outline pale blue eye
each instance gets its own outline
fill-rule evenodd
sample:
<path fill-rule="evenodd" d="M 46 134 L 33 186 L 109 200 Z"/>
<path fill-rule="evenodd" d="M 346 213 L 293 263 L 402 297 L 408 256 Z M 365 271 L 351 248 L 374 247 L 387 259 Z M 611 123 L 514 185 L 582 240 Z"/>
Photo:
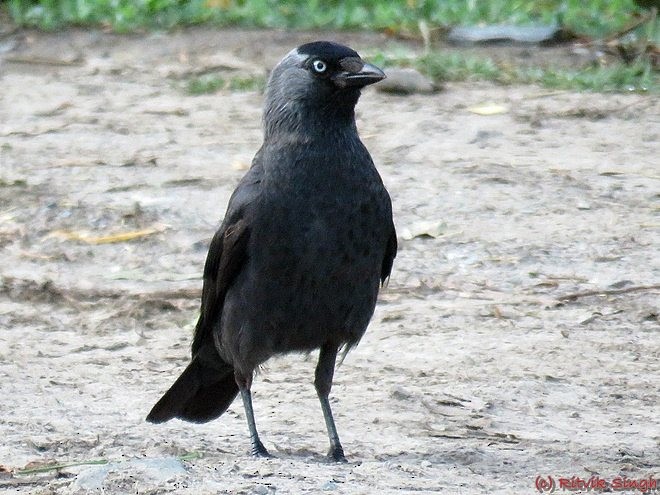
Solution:
<path fill-rule="evenodd" d="M 322 73 L 326 71 L 327 69 L 327 65 L 324 61 L 320 60 L 315 60 L 312 64 L 313 70 L 317 73 Z"/>

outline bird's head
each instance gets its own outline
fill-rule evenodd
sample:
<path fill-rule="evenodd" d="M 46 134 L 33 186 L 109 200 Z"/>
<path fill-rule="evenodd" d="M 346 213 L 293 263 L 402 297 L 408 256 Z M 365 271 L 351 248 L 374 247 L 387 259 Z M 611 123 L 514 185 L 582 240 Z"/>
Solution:
<path fill-rule="evenodd" d="M 363 87 L 377 82 L 385 78 L 385 74 L 377 67 L 363 61 L 357 52 L 343 45 L 327 41 L 318 41 L 302 45 L 288 53 L 272 71 L 266 91 L 264 118 L 267 136 L 272 131 L 282 130 L 288 132 L 313 131 L 314 126 L 324 129 L 345 125 L 354 126 L 354 109 Z"/>

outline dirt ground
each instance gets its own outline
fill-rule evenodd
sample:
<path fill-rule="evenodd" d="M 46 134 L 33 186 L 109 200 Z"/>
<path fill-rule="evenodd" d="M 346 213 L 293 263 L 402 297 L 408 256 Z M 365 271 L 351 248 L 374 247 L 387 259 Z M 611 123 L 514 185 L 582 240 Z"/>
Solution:
<path fill-rule="evenodd" d="M 367 336 L 338 369 L 332 396 L 336 418 L 349 464 L 326 463 L 327 438 L 312 383 L 315 356 L 292 355 L 271 361 L 254 382 L 256 421 L 273 459 L 252 459 L 240 400 L 220 419 L 202 426 L 175 421 L 159 426 L 144 423 L 145 414 L 187 363 L 207 245 L 224 212 L 230 194 L 260 144 L 261 93 L 223 91 L 198 97 L 185 94 L 185 81 L 200 73 L 262 74 L 293 47 L 319 34 L 197 29 L 177 33 L 119 37 L 97 32 L 72 31 L 64 34 L 8 33 L 0 42 L 0 492 L 46 494 L 110 493 L 467 493 L 535 493 L 538 476 L 613 480 L 620 475 L 636 481 L 660 476 L 660 255 L 659 100 L 654 96 L 552 92 L 536 87 L 503 87 L 476 83 L 450 84 L 435 95 L 393 96 L 367 89 L 358 107 L 358 125 L 392 195 L 400 246 L 389 287 L 383 291 Z M 379 35 L 322 34 L 346 42 L 366 56 L 378 49 L 417 49 Z M 88 463 L 39 473 L 18 471 L 55 463 Z M 480 115 L 473 109 L 488 103 L 500 105 L 500 114 Z M 127 233 L 137 237 L 110 244 L 107 236 Z"/>

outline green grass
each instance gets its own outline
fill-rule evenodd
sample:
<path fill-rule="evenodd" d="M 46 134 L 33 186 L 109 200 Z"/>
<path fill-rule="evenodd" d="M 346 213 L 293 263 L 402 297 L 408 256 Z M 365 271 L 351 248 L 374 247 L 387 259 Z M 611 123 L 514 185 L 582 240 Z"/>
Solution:
<path fill-rule="evenodd" d="M 617 63 L 607 66 L 594 65 L 581 68 L 569 69 L 562 67 L 521 67 L 513 65 L 509 62 L 498 62 L 488 57 L 471 55 L 454 51 L 432 53 L 416 58 L 397 56 L 391 57 L 381 53 L 370 57 L 376 64 L 386 67 L 414 67 L 438 83 L 462 81 L 489 81 L 501 84 L 536 84 L 551 89 L 583 90 L 601 92 L 645 92 L 656 93 L 660 92 L 657 73 L 648 59 L 642 57 L 630 64 Z"/>
<path fill-rule="evenodd" d="M 73 25 L 106 27 L 118 32 L 128 32 L 146 29 L 164 29 L 201 23 L 255 27 L 297 29 L 359 29 L 415 33 L 423 20 L 430 27 L 503 23 L 524 25 L 556 22 L 560 18 L 567 29 L 589 37 L 601 37 L 618 31 L 629 24 L 641 10 L 630 0 L 344 0 L 293 0 L 286 2 L 268 0 L 6 0 L 5 5 L 12 19 L 19 25 L 51 30 Z M 406 61 L 438 81 L 488 80 L 503 83 L 535 83 L 551 88 L 603 91 L 657 91 L 657 76 L 646 57 L 642 57 L 628 65 L 597 66 L 578 69 L 527 68 L 506 66 L 491 59 L 451 52 L 430 54 L 415 61 Z M 216 75 L 207 75 L 188 81 L 185 91 L 190 94 L 203 94 L 223 89 L 236 90 L 262 89 L 265 83 L 261 78 L 241 77 L 222 78 Z M 397 61 L 381 55 L 380 63 Z M 657 44 L 660 33 L 657 25 L 653 38 Z"/>
<path fill-rule="evenodd" d="M 632 15 L 639 10 L 631 0 L 354 0 L 294 0 L 283 2 L 270 0 L 7 0 L 9 13 L 17 24 L 45 29 L 54 29 L 68 25 L 106 25 L 119 32 L 131 31 L 144 28 L 163 28 L 209 22 L 219 25 L 235 25 L 257 27 L 311 29 L 356 29 L 385 30 L 394 32 L 415 31 L 420 21 L 425 21 L 431 26 L 443 26 L 503 23 L 522 24 L 554 22 L 560 14 L 566 27 L 589 36 L 600 36 L 620 29 L 630 21 Z"/>
<path fill-rule="evenodd" d="M 265 77 L 261 76 L 235 76 L 227 78 L 214 74 L 209 74 L 195 77 L 187 81 L 185 88 L 185 92 L 191 95 L 198 95 L 216 92 L 220 90 L 241 91 L 261 91 L 265 89 L 266 81 Z"/>
<path fill-rule="evenodd" d="M 555 67 L 519 67 L 506 63 L 499 63 L 490 58 L 468 55 L 458 52 L 433 52 L 417 58 L 402 57 L 393 57 L 383 54 L 372 54 L 369 59 L 380 66 L 387 67 L 414 67 L 438 83 L 468 81 L 488 81 L 500 84 L 535 84 L 551 89 L 596 91 L 597 92 L 643 92 L 656 93 L 660 92 L 657 75 L 648 60 L 640 59 L 629 65 L 619 63 L 608 66 L 590 66 L 573 70 Z M 216 74 L 208 74 L 189 79 L 183 87 L 184 92 L 192 96 L 211 93 L 223 90 L 236 91 L 261 91 L 265 90 L 266 80 L 264 76 L 239 76 L 223 77 Z"/>
<path fill-rule="evenodd" d="M 452 81 L 481 80 L 492 81 L 503 84 L 535 84 L 554 89 L 573 89 L 605 92 L 618 91 L 658 92 L 657 74 L 654 74 L 650 61 L 641 59 L 629 65 L 618 63 L 608 66 L 592 66 L 576 69 L 545 67 L 530 68 L 513 66 L 509 64 L 499 64 L 490 58 L 469 56 L 460 53 L 451 52 L 431 54 L 418 59 L 414 66 L 437 81 Z"/>
<path fill-rule="evenodd" d="M 619 91 L 632 92 L 645 92 L 658 93 L 658 81 L 649 61 L 639 60 L 629 65 L 618 64 L 606 67 L 589 67 L 584 69 L 571 71 L 563 69 L 530 69 L 518 70 L 518 83 L 536 83 L 549 88 L 611 92 Z"/>

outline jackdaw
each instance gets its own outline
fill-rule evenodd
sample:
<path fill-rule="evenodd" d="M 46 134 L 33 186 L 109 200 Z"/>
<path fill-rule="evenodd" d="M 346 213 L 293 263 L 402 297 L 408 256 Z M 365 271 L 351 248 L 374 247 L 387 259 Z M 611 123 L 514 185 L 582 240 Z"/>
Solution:
<path fill-rule="evenodd" d="M 354 110 L 362 88 L 386 77 L 380 69 L 363 61 L 354 50 L 334 42 L 318 41 L 295 48 L 274 68 L 267 86 L 263 119 L 264 141 L 251 166 L 231 196 L 224 220 L 211 242 L 205 265 L 200 316 L 194 334 L 191 363 L 150 412 L 146 420 L 157 424 L 176 417 L 190 422 L 207 422 L 223 414 L 240 391 L 249 428 L 253 456 L 268 456 L 256 430 L 250 390 L 256 368 L 274 355 L 320 349 L 314 384 L 320 401 L 330 441 L 329 457 L 340 462 L 345 460 L 328 399 L 338 351 L 346 352 L 359 343 L 373 314 L 380 286 L 388 279 L 397 249 L 390 198 L 368 152 L 357 133 Z"/>

